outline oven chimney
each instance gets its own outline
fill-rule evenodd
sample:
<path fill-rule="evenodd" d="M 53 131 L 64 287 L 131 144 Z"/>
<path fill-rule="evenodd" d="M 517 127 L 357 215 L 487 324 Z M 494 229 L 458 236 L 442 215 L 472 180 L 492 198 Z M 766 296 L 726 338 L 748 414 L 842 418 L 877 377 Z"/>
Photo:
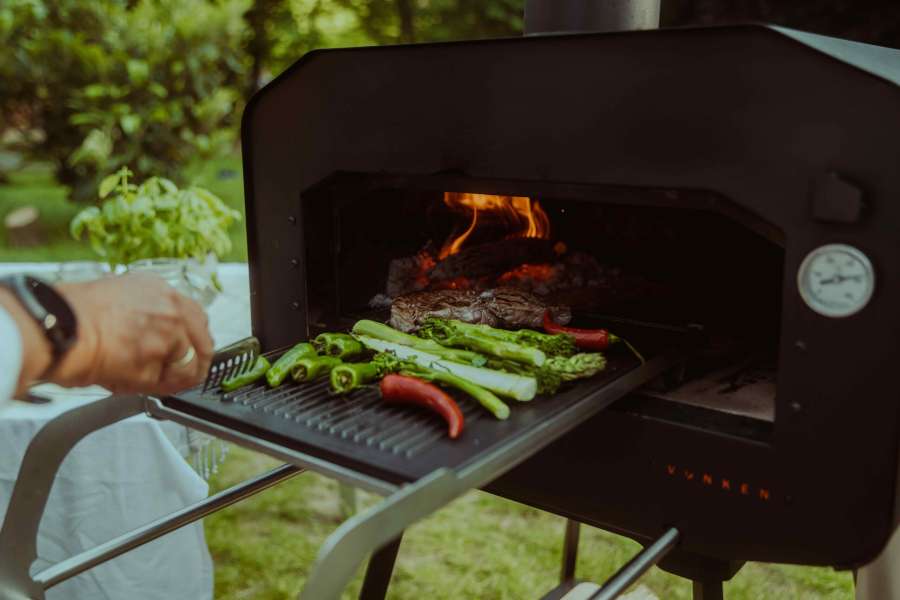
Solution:
<path fill-rule="evenodd" d="M 650 29 L 659 27 L 660 0 L 527 0 L 525 10 L 525 35 L 531 35 L 567 32 L 601 32 Z"/>

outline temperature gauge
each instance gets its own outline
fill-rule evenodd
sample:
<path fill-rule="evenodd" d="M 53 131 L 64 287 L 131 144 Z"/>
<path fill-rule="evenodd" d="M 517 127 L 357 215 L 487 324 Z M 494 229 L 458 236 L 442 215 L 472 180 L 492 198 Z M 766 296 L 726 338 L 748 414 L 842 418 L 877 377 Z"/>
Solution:
<path fill-rule="evenodd" d="M 813 311 L 828 317 L 847 317 L 860 311 L 867 305 L 874 291 L 875 275 L 871 262 L 865 254 L 852 246 L 841 244 L 831 244 L 819 247 L 808 254 L 803 261 L 798 272 L 798 287 L 802 298 Z"/>

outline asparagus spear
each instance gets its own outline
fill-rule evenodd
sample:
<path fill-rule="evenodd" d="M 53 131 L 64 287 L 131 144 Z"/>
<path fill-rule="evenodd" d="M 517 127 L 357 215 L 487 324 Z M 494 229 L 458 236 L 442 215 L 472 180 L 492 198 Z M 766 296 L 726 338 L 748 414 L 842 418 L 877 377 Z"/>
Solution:
<path fill-rule="evenodd" d="M 441 358 L 475 366 L 481 366 L 488 362 L 486 358 L 479 353 L 467 350 L 446 347 L 435 341 L 421 338 L 404 333 L 384 324 L 364 319 L 355 323 L 352 332 L 358 336 L 366 336 L 395 344 L 406 346 L 435 355 Z"/>
<path fill-rule="evenodd" d="M 514 373 L 536 377 L 539 394 L 554 394 L 562 384 L 566 382 L 593 376 L 604 369 L 606 365 L 605 357 L 600 353 L 580 353 L 569 357 L 558 356 L 549 358 L 544 365 L 539 368 L 506 360 L 493 360 L 488 362 L 488 367 Z"/>
<path fill-rule="evenodd" d="M 507 419 L 510 413 L 509 407 L 492 392 L 467 380 L 448 372 L 416 365 L 414 368 L 400 370 L 400 374 L 410 375 L 433 382 L 439 382 L 458 389 L 471 396 L 496 417 L 501 420 Z"/>
<path fill-rule="evenodd" d="M 418 333 L 420 336 L 443 343 L 443 339 L 455 336 L 475 336 L 519 345 L 539 350 L 548 356 L 571 356 L 577 352 L 574 336 L 564 334 L 549 334 L 529 329 L 524 329 L 513 331 L 495 328 L 485 324 L 472 324 L 461 321 L 433 317 L 425 320 Z"/>
<path fill-rule="evenodd" d="M 482 387 L 447 372 L 421 366 L 414 362 L 401 360 L 389 352 L 383 352 L 376 355 L 371 362 L 345 364 L 335 367 L 331 372 L 331 386 L 335 392 L 346 393 L 373 381 L 390 373 L 396 373 L 417 377 L 425 380 L 442 383 L 460 390 L 472 397 L 499 419 L 506 419 L 509 415 L 509 407 L 493 393 Z"/>
<path fill-rule="evenodd" d="M 356 338 L 370 349 L 380 352 L 391 352 L 400 359 L 413 361 L 418 366 L 449 373 L 489 390 L 498 395 L 524 401 L 532 400 L 536 394 L 537 382 L 534 377 L 515 374 L 462 364 L 443 359 L 437 355 L 407 346 L 359 334 Z"/>
<path fill-rule="evenodd" d="M 474 325 L 452 320 L 434 318 L 426 320 L 418 335 L 447 346 L 464 348 L 499 358 L 520 362 L 538 367 L 544 364 L 546 356 L 541 349 L 517 343 L 514 335 L 505 336 L 499 335 L 500 331 L 486 326 Z M 492 331 L 497 333 L 486 333 Z"/>

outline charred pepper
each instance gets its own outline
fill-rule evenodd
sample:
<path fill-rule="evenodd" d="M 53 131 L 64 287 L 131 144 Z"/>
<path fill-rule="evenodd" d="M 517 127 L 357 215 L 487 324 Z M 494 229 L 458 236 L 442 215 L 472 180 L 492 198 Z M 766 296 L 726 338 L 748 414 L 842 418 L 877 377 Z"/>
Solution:
<path fill-rule="evenodd" d="M 329 374 L 331 370 L 343 362 L 338 358 L 329 356 L 317 356 L 313 358 L 304 358 L 297 361 L 291 370 L 291 375 L 294 381 L 301 383 L 311 381 Z"/>
<path fill-rule="evenodd" d="M 285 380 L 299 360 L 314 357 L 318 354 L 312 344 L 305 342 L 298 344 L 283 354 L 272 366 L 266 374 L 266 378 L 270 387 L 277 387 Z"/>
<path fill-rule="evenodd" d="M 620 341 L 618 337 L 604 329 L 585 329 L 569 327 L 557 324 L 553 320 L 549 310 L 545 312 L 543 320 L 543 327 L 545 331 L 551 334 L 567 334 L 573 337 L 576 345 L 579 349 L 594 350 L 598 351 L 608 349 L 610 345 L 614 344 Z"/>
<path fill-rule="evenodd" d="M 378 378 L 383 372 L 382 366 L 374 362 L 367 362 L 365 363 L 345 363 L 334 367 L 330 373 L 330 382 L 332 391 L 336 393 L 347 393 L 355 389 L 371 382 Z"/>
<path fill-rule="evenodd" d="M 221 387 L 223 391 L 230 392 L 255 382 L 263 377 L 271 367 L 270 362 L 263 356 L 259 356 L 253 365 L 248 371 L 226 379 L 222 382 Z"/>
<path fill-rule="evenodd" d="M 627 341 L 611 333 L 605 329 L 585 329 L 563 326 L 554 322 L 548 309 L 544 314 L 543 327 L 546 332 L 553 334 L 565 333 L 573 337 L 576 345 L 579 349 L 599 351 L 607 350 L 610 346 L 621 342 L 644 364 L 644 357 Z"/>
<path fill-rule="evenodd" d="M 413 404 L 425 407 L 440 415 L 446 422 L 448 426 L 448 436 L 452 439 L 456 439 L 463 430 L 464 422 L 463 414 L 454 400 L 446 393 L 435 385 L 414 377 L 395 374 L 388 374 L 382 380 L 380 386 L 383 399 L 388 402 Z"/>
<path fill-rule="evenodd" d="M 343 333 L 322 333 L 315 338 L 313 343 L 318 353 L 343 359 L 353 358 L 363 354 L 365 350 L 364 346 L 350 335 Z"/>

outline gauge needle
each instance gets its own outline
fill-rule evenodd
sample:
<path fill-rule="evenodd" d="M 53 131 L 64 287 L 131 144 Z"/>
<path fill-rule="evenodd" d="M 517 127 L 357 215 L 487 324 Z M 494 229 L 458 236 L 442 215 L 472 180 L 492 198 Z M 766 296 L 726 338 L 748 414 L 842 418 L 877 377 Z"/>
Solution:
<path fill-rule="evenodd" d="M 844 276 L 837 274 L 831 278 L 818 281 L 820 285 L 826 285 L 836 283 L 841 283 L 849 280 L 860 281 L 862 277 L 861 275 L 849 276 Z"/>

